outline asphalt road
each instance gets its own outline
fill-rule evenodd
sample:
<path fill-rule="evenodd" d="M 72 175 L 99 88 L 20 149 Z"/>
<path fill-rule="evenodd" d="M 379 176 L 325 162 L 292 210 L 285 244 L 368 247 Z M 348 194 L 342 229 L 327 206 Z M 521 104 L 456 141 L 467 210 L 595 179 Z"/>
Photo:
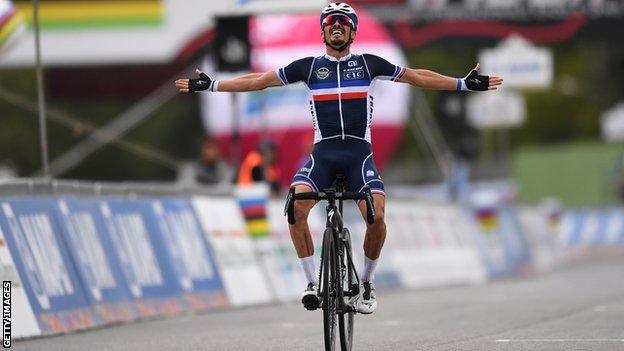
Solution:
<path fill-rule="evenodd" d="M 470 286 L 421 291 L 379 291 L 379 309 L 375 314 L 368 316 L 357 315 L 354 350 L 620 350 L 624 350 L 624 257 L 595 260 L 538 276 L 496 282 L 478 286 Z M 307 312 L 297 304 L 283 304 L 224 311 L 104 328 L 75 334 L 14 342 L 13 349 L 35 351 L 114 350 L 322 350 L 322 316 L 320 312 Z"/>

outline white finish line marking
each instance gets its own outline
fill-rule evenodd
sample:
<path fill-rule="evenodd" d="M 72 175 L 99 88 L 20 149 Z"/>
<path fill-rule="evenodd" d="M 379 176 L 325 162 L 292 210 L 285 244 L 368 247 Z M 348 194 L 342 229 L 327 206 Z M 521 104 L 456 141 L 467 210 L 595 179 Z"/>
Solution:
<path fill-rule="evenodd" d="M 494 341 L 501 343 L 520 342 L 624 342 L 624 339 L 499 339 Z"/>
<path fill-rule="evenodd" d="M 396 320 L 389 320 L 381 323 L 382 325 L 387 326 L 396 326 L 400 325 L 400 321 Z"/>
<path fill-rule="evenodd" d="M 599 305 L 598 307 L 597 305 L 594 309 L 595 312 L 603 312 L 607 311 L 607 306 L 603 305 Z"/>

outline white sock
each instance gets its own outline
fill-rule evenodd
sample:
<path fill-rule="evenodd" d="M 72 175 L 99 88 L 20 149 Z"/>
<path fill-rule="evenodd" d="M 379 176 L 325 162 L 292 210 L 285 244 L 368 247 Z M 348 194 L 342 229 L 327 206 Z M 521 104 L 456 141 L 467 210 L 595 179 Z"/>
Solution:
<path fill-rule="evenodd" d="M 364 270 L 363 273 L 362 278 L 362 282 L 372 282 L 374 278 L 374 270 L 375 270 L 378 259 L 372 260 L 365 256 Z"/>
<path fill-rule="evenodd" d="M 310 256 L 306 257 L 300 258 L 301 264 L 305 274 L 308 283 L 312 283 L 318 286 L 318 277 L 316 273 L 316 270 L 314 262 L 314 258 L 313 256 Z"/>

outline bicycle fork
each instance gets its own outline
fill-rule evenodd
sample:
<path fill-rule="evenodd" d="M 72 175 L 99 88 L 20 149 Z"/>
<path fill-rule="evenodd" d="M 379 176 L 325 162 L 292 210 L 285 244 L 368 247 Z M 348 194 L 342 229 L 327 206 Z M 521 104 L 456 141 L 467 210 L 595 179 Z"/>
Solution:
<path fill-rule="evenodd" d="M 344 228 L 341 213 L 337 209 L 332 200 L 326 207 L 327 219 L 326 228 L 331 228 L 332 239 L 335 252 L 334 257 L 335 266 L 332 266 L 334 278 L 329 281 L 332 286 L 332 297 L 337 300 L 336 309 L 336 314 L 342 314 L 356 311 L 353 303 L 359 295 L 359 278 L 355 269 L 351 252 L 349 249 L 350 243 L 350 233 Z M 349 273 L 349 266 L 355 278 L 355 282 L 345 290 L 342 282 L 348 283 L 348 279 L 345 279 Z M 323 272 L 323 265 L 321 265 L 321 271 L 319 277 L 330 272 Z M 344 297 L 347 297 L 349 302 L 345 302 Z"/>

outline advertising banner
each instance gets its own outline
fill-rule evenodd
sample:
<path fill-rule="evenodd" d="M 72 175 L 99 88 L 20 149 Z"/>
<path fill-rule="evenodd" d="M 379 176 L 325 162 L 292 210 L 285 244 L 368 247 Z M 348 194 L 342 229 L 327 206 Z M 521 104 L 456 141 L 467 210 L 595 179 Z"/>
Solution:
<path fill-rule="evenodd" d="M 145 200 L 109 199 L 99 202 L 99 208 L 104 220 L 114 248 L 110 254 L 116 256 L 133 298 L 133 303 L 142 318 L 161 315 L 176 315 L 186 308 L 180 296 L 182 289 L 177 279 L 173 268 L 167 259 L 167 254 L 162 243 L 155 234 L 158 230 L 157 225 L 150 217 L 150 203 Z"/>
<path fill-rule="evenodd" d="M 516 210 L 524 235 L 530 246 L 533 266 L 539 271 L 543 272 L 551 269 L 561 262 L 561 247 L 556 241 L 556 232 L 551 224 L 550 213 L 544 206 L 525 205 L 516 207 Z"/>
<path fill-rule="evenodd" d="M 506 88 L 544 88 L 550 86 L 552 82 L 554 74 L 554 64 L 553 55 L 550 49 L 536 47 L 531 42 L 520 36 L 512 35 L 501 42 L 496 48 L 483 50 L 479 53 L 479 61 L 483 72 L 487 72 L 491 75 L 504 77 Z"/>
<path fill-rule="evenodd" d="M 495 278 L 517 273 L 528 267 L 531 261 L 530 248 L 523 234 L 517 215 L 512 208 L 498 205 L 483 205 L 472 208 L 468 207 L 464 209 L 468 225 L 472 230 L 477 247 L 490 278 Z"/>
<path fill-rule="evenodd" d="M 608 110 L 604 111 L 601 117 L 601 130 L 603 139 L 608 142 L 621 142 L 624 138 L 624 102 L 620 102 Z"/>
<path fill-rule="evenodd" d="M 612 209 L 607 212 L 609 217 L 603 236 L 603 244 L 608 245 L 624 245 L 624 210 L 620 208 Z"/>
<path fill-rule="evenodd" d="M 366 229 L 366 225 L 357 206 L 353 202 L 349 201 L 344 204 L 343 211 L 343 220 L 350 233 L 352 244 L 353 261 L 356 269 L 361 276 L 364 266 L 364 255 L 363 246 Z M 391 257 L 394 257 L 396 251 L 384 244 L 380 260 L 377 265 L 375 272 L 374 281 L 377 287 L 386 288 L 399 286 L 401 282 L 399 274 L 392 262 Z M 321 252 L 320 246 L 322 243 L 322 236 L 325 225 L 326 212 L 324 206 L 315 206 L 319 210 L 320 220 L 320 225 L 324 228 L 320 232 L 321 237 L 317 240 L 319 247 L 316 251 L 319 256 Z M 389 232 L 387 239 L 395 233 Z"/>
<path fill-rule="evenodd" d="M 232 198 L 193 197 L 192 203 L 206 237 L 213 250 L 214 256 L 230 303 L 235 306 L 239 306 L 270 302 L 273 294 L 267 275 L 261 265 L 252 240 L 246 231 L 245 223 L 236 200 Z"/>
<path fill-rule="evenodd" d="M 258 246 L 262 249 L 262 262 L 269 274 L 270 280 L 278 299 L 282 301 L 299 299 L 303 290 L 307 284 L 307 282 L 289 232 L 287 218 L 283 213 L 284 209 L 284 200 L 270 200 L 268 206 L 268 217 L 271 236 L 265 243 L 259 241 Z M 308 218 L 308 223 L 313 240 L 314 248 L 314 258 L 318 273 L 320 258 L 323 232 L 325 228 L 323 205 L 317 205 L 312 210 Z"/>
<path fill-rule="evenodd" d="M 421 203 L 411 201 L 397 200 L 388 203 L 386 212 L 388 235 L 386 240 L 388 252 L 382 252 L 382 256 L 390 260 L 392 267 L 398 272 L 402 285 L 408 287 L 427 287 L 480 282 L 485 279 L 485 272 L 479 256 L 466 228 L 466 224 L 457 207 L 445 204 Z"/>
<path fill-rule="evenodd" d="M 97 318 L 89 307 L 89 303 L 75 269 L 54 214 L 53 200 L 49 198 L 22 198 L 0 201 L 0 224 L 23 286 L 42 333 L 66 332 L 91 327 L 97 325 Z"/>
<path fill-rule="evenodd" d="M 138 313 L 130 302 L 132 296 L 116 255 L 112 254 L 115 250 L 103 218 L 99 210 L 97 201 L 88 199 L 64 198 L 55 201 L 55 209 L 65 242 L 73 260 L 87 298 L 98 319 L 98 323 L 110 323 L 133 320 L 138 317 Z"/>
<path fill-rule="evenodd" d="M 227 305 L 228 301 L 214 259 L 189 200 L 178 198 L 163 198 L 150 201 L 152 212 L 147 219 L 157 224 L 158 230 L 153 236 L 157 236 L 161 246 L 173 269 L 179 285 L 182 289 L 183 296 L 193 309 L 200 311 L 215 307 Z"/>
<path fill-rule="evenodd" d="M 326 0 L 300 0 L 296 1 L 288 0 L 227 0 L 230 2 L 234 2 L 229 6 L 229 10 L 234 13 L 275 13 L 298 12 L 319 12 L 326 4 Z"/>
<path fill-rule="evenodd" d="M 561 244 L 567 247 L 574 247 L 578 248 L 582 247 L 624 245 L 624 210 L 617 208 L 612 209 L 596 210 L 573 210 L 564 214 L 563 220 L 558 233 L 558 238 Z"/>
<path fill-rule="evenodd" d="M 32 309 L 22 282 L 20 278 L 10 251 L 7 242 L 6 238 L 0 225 L 0 279 L 3 283 L 8 281 L 11 285 L 10 301 L 11 305 L 11 336 L 14 338 L 27 337 L 42 334 Z"/>
<path fill-rule="evenodd" d="M 560 242 L 563 246 L 578 246 L 581 241 L 582 227 L 586 214 L 581 211 L 570 211 L 564 214 L 561 224 L 558 229 L 558 238 Z"/>

